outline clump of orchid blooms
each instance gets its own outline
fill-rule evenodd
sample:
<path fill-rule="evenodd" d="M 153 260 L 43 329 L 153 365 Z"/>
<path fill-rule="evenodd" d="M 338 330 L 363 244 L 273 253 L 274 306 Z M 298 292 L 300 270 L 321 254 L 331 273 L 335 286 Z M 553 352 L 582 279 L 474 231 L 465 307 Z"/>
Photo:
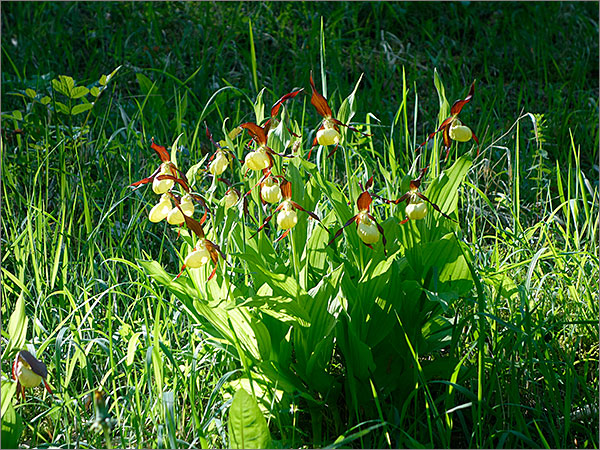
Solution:
<path fill-rule="evenodd" d="M 248 197 L 254 188 L 259 187 L 260 206 L 267 212 L 271 205 L 277 205 L 258 228 L 252 237 L 256 236 L 275 217 L 278 226 L 283 232 L 275 242 L 283 240 L 298 223 L 298 211 L 305 212 L 327 230 L 315 213 L 307 210 L 292 199 L 292 184 L 284 175 L 273 174 L 274 169 L 285 174 L 286 166 L 275 165 L 274 155 L 289 158 L 295 157 L 274 152 L 268 145 L 268 137 L 273 125 L 278 123 L 277 115 L 285 102 L 301 93 L 303 88 L 284 95 L 273 104 L 270 117 L 262 126 L 252 122 L 245 122 L 234 128 L 228 135 L 233 140 L 245 129 L 252 139 L 246 144 L 250 150 L 243 159 L 247 171 L 263 172 L 258 182 L 243 197 L 234 185 L 243 184 L 243 180 L 233 183 L 221 177 L 236 158 L 234 154 L 224 141 L 216 142 L 206 125 L 206 136 L 216 149 L 210 158 L 204 171 L 207 178 L 212 178 L 210 202 L 217 180 L 222 182 L 228 187 L 220 202 L 226 211 L 241 202 L 244 215 L 248 216 Z M 157 204 L 150 209 L 149 220 L 155 224 L 165 219 L 171 225 L 188 228 L 196 238 L 191 250 L 186 256 L 178 278 L 187 269 L 200 268 L 211 261 L 216 265 L 208 280 L 215 275 L 219 256 L 225 258 L 218 245 L 207 239 L 203 227 L 209 212 L 208 204 L 200 194 L 192 191 L 186 177 L 173 162 L 165 147 L 159 146 L 152 140 L 151 147 L 160 157 L 161 163 L 158 169 L 150 176 L 132 184 L 136 187 L 152 182 L 153 191 L 160 196 Z M 411 220 L 420 220 L 427 216 L 429 205 L 447 219 L 454 220 L 444 213 L 419 190 L 427 170 L 426 166 L 416 179 L 410 180 L 410 190 L 396 200 L 390 200 L 368 192 L 373 187 L 373 177 L 369 178 L 356 202 L 357 213 L 340 228 L 329 242 L 329 246 L 342 234 L 344 229 L 353 223 L 356 225 L 356 232 L 363 244 L 372 249 L 381 237 L 384 251 L 387 255 L 384 230 L 371 213 L 370 209 L 374 197 L 390 204 L 406 203 L 405 209 L 406 217 L 399 225 Z M 370 137 L 335 118 L 325 98 L 317 91 L 311 72 L 310 83 L 312 90 L 311 103 L 323 119 L 308 155 L 315 145 L 335 146 L 328 156 L 332 156 L 340 142 L 340 125 Z M 451 109 L 451 116 L 444 120 L 439 129 L 430 135 L 420 148 L 438 132 L 443 131 L 444 149 L 449 150 L 451 140 L 465 142 L 472 138 L 479 144 L 477 136 L 457 118 L 463 107 L 473 98 L 474 82 L 466 98 L 455 102 Z M 193 217 L 196 211 L 195 203 L 200 203 L 204 210 L 204 216 L 198 220 Z M 291 147 L 294 155 L 302 142 L 298 139 Z M 175 189 L 176 185 L 180 188 L 178 193 Z M 293 136 L 298 136 L 288 129 Z"/>

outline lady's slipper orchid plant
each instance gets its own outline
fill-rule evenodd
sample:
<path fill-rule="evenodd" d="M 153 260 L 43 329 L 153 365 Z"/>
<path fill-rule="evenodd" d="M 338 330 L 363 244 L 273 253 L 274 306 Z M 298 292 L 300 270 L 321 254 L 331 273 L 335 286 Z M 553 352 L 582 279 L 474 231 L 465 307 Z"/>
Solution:
<path fill-rule="evenodd" d="M 293 156 L 277 153 L 267 146 L 268 135 L 265 129 L 269 127 L 261 127 L 256 124 L 251 122 L 247 122 L 240 125 L 239 127 L 246 129 L 254 141 L 258 143 L 258 148 L 254 151 L 252 151 L 246 155 L 245 162 L 247 168 L 254 171 L 258 171 L 266 169 L 270 169 L 273 165 L 273 155 L 277 155 L 282 157 L 293 158 Z"/>
<path fill-rule="evenodd" d="M 468 94 L 464 99 L 455 101 L 451 108 L 451 116 L 445 119 L 437 130 L 429 135 L 425 142 L 424 142 L 416 148 L 419 150 L 437 134 L 441 131 L 443 132 L 443 144 L 446 151 L 446 161 L 448 158 L 452 139 L 458 142 L 467 142 L 472 138 L 477 144 L 477 157 L 479 154 L 479 140 L 469 127 L 466 126 L 457 118 L 462 109 L 473 97 L 475 88 L 475 81 L 473 81 Z"/>
<path fill-rule="evenodd" d="M 286 100 L 292 99 L 305 89 L 302 88 L 295 91 L 288 93 L 284 95 L 275 102 L 272 107 L 270 114 L 271 116 L 263 126 L 263 128 L 268 136 L 272 128 L 277 126 L 279 122 L 277 115 L 280 109 L 283 105 Z M 301 137 L 294 133 L 288 128 L 289 132 L 296 137 Z"/>
<path fill-rule="evenodd" d="M 369 212 L 370 206 L 372 202 L 372 198 L 368 191 L 371 187 L 373 183 L 373 176 L 367 182 L 362 192 L 357 200 L 357 205 L 358 213 L 346 222 L 335 234 L 328 244 L 331 245 L 342 233 L 344 229 L 352 223 L 356 223 L 356 230 L 359 237 L 364 244 L 372 249 L 372 244 L 378 242 L 379 238 L 379 234 L 381 234 L 385 253 L 387 254 L 385 246 L 386 240 L 383 228 Z"/>
<path fill-rule="evenodd" d="M 318 144 L 324 146 L 335 145 L 334 149 L 329 153 L 328 157 L 331 157 L 336 151 L 340 141 L 340 131 L 339 126 L 343 126 L 364 136 L 370 136 L 349 125 L 345 124 L 337 119 L 333 117 L 333 113 L 324 96 L 317 91 L 311 72 L 310 77 L 310 82 L 312 90 L 311 104 L 314 106 L 318 114 L 324 118 L 310 149 L 307 157 L 309 160 L 312 150 L 312 148 Z"/>
<path fill-rule="evenodd" d="M 425 167 L 417 178 L 410 181 L 410 190 L 397 199 L 392 201 L 378 196 L 376 197 L 388 203 L 398 204 L 402 202 L 406 202 L 405 212 L 406 214 L 406 218 L 400 222 L 400 226 L 410 220 L 421 220 L 427 215 L 427 205 L 425 202 L 429 203 L 432 207 L 444 217 L 453 221 L 456 221 L 451 217 L 442 212 L 438 205 L 432 202 L 423 194 L 419 190 L 423 177 L 428 168 L 429 167 Z"/>
<path fill-rule="evenodd" d="M 291 199 L 292 195 L 291 183 L 287 180 L 283 179 L 280 185 L 281 192 L 283 200 L 278 207 L 274 210 L 273 214 L 266 217 L 263 223 L 254 234 L 253 237 L 261 231 L 272 219 L 276 212 L 277 214 L 278 212 L 277 219 L 278 226 L 285 231 L 275 242 L 277 242 L 287 236 L 289 232 L 297 223 L 298 219 L 296 209 L 307 213 L 311 217 L 316 220 L 326 229 L 322 224 L 318 216 L 313 212 L 305 209 Z"/>
<path fill-rule="evenodd" d="M 266 169 L 270 169 L 273 165 L 273 160 L 272 155 L 275 154 L 282 157 L 292 157 L 287 155 L 277 153 L 267 146 L 268 135 L 272 125 L 277 120 L 276 116 L 285 101 L 298 95 L 304 89 L 300 89 L 284 95 L 274 104 L 271 110 L 271 116 L 262 127 L 254 123 L 250 122 L 243 123 L 239 127 L 247 130 L 251 137 L 258 145 L 258 149 L 247 154 L 245 159 L 245 163 L 248 169 L 255 171 Z"/>
<path fill-rule="evenodd" d="M 46 365 L 40 361 L 27 350 L 20 350 L 17 354 L 12 367 L 12 375 L 14 380 L 17 380 L 17 395 L 21 394 L 23 401 L 25 398 L 25 388 L 30 388 L 38 386 L 43 380 L 46 390 L 52 395 L 52 391 L 46 381 L 48 372 Z"/>
<path fill-rule="evenodd" d="M 257 124 L 250 122 L 240 124 L 240 127 L 246 129 L 252 138 L 252 139 L 256 141 L 258 145 L 258 149 L 252 151 L 246 155 L 245 162 L 246 165 L 249 170 L 258 171 L 265 169 L 270 169 L 273 165 L 273 160 L 272 156 L 273 152 L 267 145 L 267 134 L 264 128 L 257 125 Z"/>
<path fill-rule="evenodd" d="M 255 186 L 246 193 L 244 197 L 246 199 L 253 189 L 260 185 L 259 196 L 263 205 L 269 203 L 273 204 L 281 202 L 282 194 L 279 179 L 285 180 L 282 175 L 272 175 L 271 169 L 263 169 L 263 175 Z"/>
<path fill-rule="evenodd" d="M 182 274 L 185 268 L 198 268 L 203 266 L 210 261 L 211 259 L 215 266 L 208 279 L 208 280 L 212 279 L 216 272 L 219 254 L 225 261 L 225 258 L 218 245 L 206 239 L 201 223 L 190 217 L 184 215 L 185 223 L 188 229 L 192 231 L 198 238 L 196 244 L 191 251 L 186 257 L 180 272 L 176 278 L 179 278 Z M 176 206 L 180 207 L 179 203 L 176 202 Z"/>
<path fill-rule="evenodd" d="M 176 165 L 171 160 L 169 153 L 165 147 L 155 144 L 153 137 L 151 143 L 151 148 L 157 152 L 162 163 L 156 171 L 148 177 L 131 184 L 130 187 L 137 187 L 152 182 L 153 191 L 157 194 L 163 194 L 171 190 L 174 185 L 174 179 L 179 174 L 185 183 L 188 184 L 184 174 L 180 172 Z"/>
<path fill-rule="evenodd" d="M 217 148 L 216 152 L 210 157 L 209 162 L 208 170 L 213 176 L 218 177 L 226 170 L 230 163 L 232 158 L 235 158 L 234 154 L 215 141 L 206 123 L 205 124 L 206 130 L 206 134 L 209 139 L 213 145 Z"/>
<path fill-rule="evenodd" d="M 226 210 L 232 207 L 237 204 L 240 198 L 240 195 L 238 190 L 234 188 L 229 188 L 226 192 L 223 198 L 224 206 Z"/>
<path fill-rule="evenodd" d="M 192 195 L 188 193 L 183 196 L 179 202 L 181 208 L 174 207 L 170 210 L 167 216 L 167 222 L 172 225 L 182 225 L 185 221 L 183 216 L 193 217 L 194 211 L 195 213 L 194 199 Z"/>
<path fill-rule="evenodd" d="M 159 201 L 150 211 L 149 216 L 149 220 L 154 223 L 157 223 L 168 217 L 169 214 L 173 208 L 171 200 L 171 195 L 167 192 L 162 194 Z"/>
<path fill-rule="evenodd" d="M 274 204 L 280 202 L 282 198 L 282 194 L 281 187 L 277 178 L 283 178 L 280 176 L 276 177 L 270 175 L 270 172 L 266 177 L 260 184 L 261 187 L 260 192 L 260 197 L 263 202 Z"/>

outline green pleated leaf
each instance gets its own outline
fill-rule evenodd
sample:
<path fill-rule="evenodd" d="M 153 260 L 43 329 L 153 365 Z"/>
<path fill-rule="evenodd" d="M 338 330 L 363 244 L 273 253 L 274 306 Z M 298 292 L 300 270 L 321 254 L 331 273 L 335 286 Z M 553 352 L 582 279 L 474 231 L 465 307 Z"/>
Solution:
<path fill-rule="evenodd" d="M 128 343 L 126 362 L 127 366 L 131 366 L 132 365 L 135 358 L 135 353 L 139 342 L 139 338 L 142 333 L 141 332 L 137 332 L 133 334 Z"/>
<path fill-rule="evenodd" d="M 269 448 L 271 442 L 271 438 L 265 418 L 260 409 L 255 399 L 248 394 L 244 389 L 239 389 L 234 396 L 229 412 L 228 426 L 229 440 L 229 448 L 236 449 L 260 449 Z"/>
<path fill-rule="evenodd" d="M 8 409 L 12 405 L 11 401 L 13 397 L 16 392 L 17 383 L 10 381 L 2 381 L 1 392 L 2 403 L 1 412 L 1 417 L 3 418 Z"/>
<path fill-rule="evenodd" d="M 456 209 L 458 202 L 459 188 L 472 164 L 472 159 L 467 155 L 463 155 L 446 171 L 442 172 L 439 177 L 434 180 L 425 192 L 425 194 L 431 201 L 439 206 L 442 212 L 451 215 Z"/>
<path fill-rule="evenodd" d="M 85 112 L 88 111 L 93 108 L 93 104 L 91 103 L 84 103 L 82 104 L 78 104 L 74 106 L 71 110 L 71 115 L 77 115 Z"/>
<path fill-rule="evenodd" d="M 355 96 L 360 83 L 362 79 L 364 74 L 361 74 L 353 90 L 350 94 L 342 103 L 338 111 L 336 118 L 345 124 L 349 123 L 352 119 L 356 111 L 355 102 Z"/>
<path fill-rule="evenodd" d="M 69 109 L 64 103 L 56 101 L 54 104 L 55 104 L 56 108 L 57 111 L 67 115 L 70 114 L 70 110 Z"/>
<path fill-rule="evenodd" d="M 28 323 L 28 319 L 25 313 L 25 304 L 23 295 L 20 295 L 15 306 L 15 308 L 10 318 L 8 328 L 8 332 L 10 340 L 9 348 L 22 349 L 25 344 Z"/>
<path fill-rule="evenodd" d="M 83 86 L 79 86 L 73 88 L 69 96 L 73 99 L 77 99 L 82 97 L 86 95 L 90 92 L 89 89 Z"/>

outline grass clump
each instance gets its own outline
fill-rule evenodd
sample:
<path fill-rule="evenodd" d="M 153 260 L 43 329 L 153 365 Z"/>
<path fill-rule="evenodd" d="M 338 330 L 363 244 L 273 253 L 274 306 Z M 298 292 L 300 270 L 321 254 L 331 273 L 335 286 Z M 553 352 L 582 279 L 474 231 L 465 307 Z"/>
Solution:
<path fill-rule="evenodd" d="M 131 447 L 228 447 L 231 436 L 228 413 L 235 392 L 244 387 L 257 402 L 276 447 L 598 447 L 598 394 L 598 249 L 597 4 L 352 3 L 30 3 L 2 2 L 2 223 L 3 405 L 15 352 L 28 346 L 47 363 L 53 396 L 29 390 L 26 403 L 12 401 L 15 425 L 2 436 L 18 435 L 17 415 L 22 419 L 19 443 L 24 446 Z M 292 200 L 320 218 L 323 228 L 298 209 L 298 224 L 280 242 L 276 217 L 255 237 L 251 237 L 276 206 L 263 208 L 256 189 L 248 198 L 250 216 L 219 201 L 229 188 L 203 175 L 213 149 L 204 125 L 237 156 L 223 176 L 243 195 L 261 179 L 242 168 L 251 137 L 230 132 L 244 122 L 262 123 L 276 99 L 301 87 L 304 92 L 286 102 L 269 143 L 277 153 L 298 154 L 293 160 L 274 156 L 274 175 L 283 175 L 292 183 Z M 191 269 L 175 281 L 195 234 L 146 220 L 157 195 L 144 188 L 133 191 L 127 186 L 154 171 L 158 160 L 150 148 L 151 138 L 168 148 L 180 136 L 174 153 L 183 172 L 202 160 L 190 182 L 212 210 L 203 230 L 223 251 L 214 278 L 208 281 L 212 268 Z M 476 78 L 477 91 L 460 116 L 482 141 L 479 157 L 471 144 L 454 144 L 445 163 L 441 135 L 415 151 Z M 338 119 L 363 133 L 340 129 L 342 143 L 334 155 L 316 145 L 310 162 L 307 157 L 321 119 L 310 105 L 309 72 Z M 387 237 L 366 249 L 352 225 L 329 247 L 333 233 L 357 212 L 356 201 L 373 174 L 371 213 Z M 404 204 L 383 203 L 380 199 L 398 199 L 427 164 L 422 192 L 458 224 L 431 209 L 424 220 L 398 225 L 405 217 Z M 6 328 L 19 298 L 24 304 L 26 339 L 15 338 Z"/>

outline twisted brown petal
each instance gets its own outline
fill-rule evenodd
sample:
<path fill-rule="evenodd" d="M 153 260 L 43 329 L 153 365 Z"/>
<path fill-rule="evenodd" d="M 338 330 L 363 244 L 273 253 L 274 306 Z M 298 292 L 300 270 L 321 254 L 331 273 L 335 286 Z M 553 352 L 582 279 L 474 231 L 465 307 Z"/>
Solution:
<path fill-rule="evenodd" d="M 164 146 L 160 146 L 158 145 L 154 142 L 154 138 L 152 138 L 151 141 L 151 148 L 156 151 L 158 155 L 162 162 L 168 162 L 171 160 L 170 155 L 166 148 Z"/>
<path fill-rule="evenodd" d="M 317 92 L 313 79 L 311 71 L 310 78 L 310 82 L 312 90 L 311 104 L 315 107 L 319 115 L 325 118 L 331 118 L 333 115 L 332 111 L 329 106 L 324 96 Z"/>
<path fill-rule="evenodd" d="M 473 96 L 475 87 L 475 81 L 473 81 L 468 94 L 466 98 L 461 100 L 458 100 L 452 105 L 451 110 L 451 115 L 453 116 L 457 116 L 461 111 L 464 106 L 465 105 L 469 102 L 470 102 Z"/>

